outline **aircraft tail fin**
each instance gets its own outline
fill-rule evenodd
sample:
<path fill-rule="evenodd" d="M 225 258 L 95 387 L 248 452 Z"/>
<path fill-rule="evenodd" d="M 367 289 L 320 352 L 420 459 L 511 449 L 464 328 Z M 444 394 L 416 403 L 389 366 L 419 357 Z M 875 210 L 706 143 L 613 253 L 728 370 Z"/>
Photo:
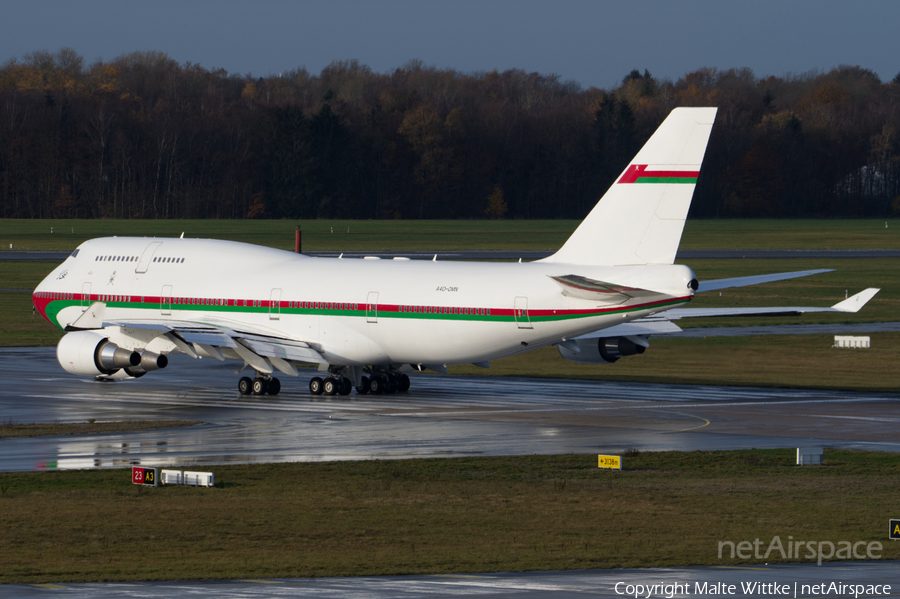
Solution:
<path fill-rule="evenodd" d="M 675 108 L 558 252 L 547 258 L 543 262 L 590 265 L 673 264 L 716 112 L 717 108 Z"/>

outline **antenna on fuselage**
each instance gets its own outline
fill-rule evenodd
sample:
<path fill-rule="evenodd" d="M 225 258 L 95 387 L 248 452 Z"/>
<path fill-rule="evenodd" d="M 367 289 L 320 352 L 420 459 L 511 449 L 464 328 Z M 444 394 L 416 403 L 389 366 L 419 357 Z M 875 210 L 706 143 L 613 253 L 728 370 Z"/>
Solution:
<path fill-rule="evenodd" d="M 180 237 L 180 239 L 183 239 L 184 237 L 184 233 L 183 231 Z"/>

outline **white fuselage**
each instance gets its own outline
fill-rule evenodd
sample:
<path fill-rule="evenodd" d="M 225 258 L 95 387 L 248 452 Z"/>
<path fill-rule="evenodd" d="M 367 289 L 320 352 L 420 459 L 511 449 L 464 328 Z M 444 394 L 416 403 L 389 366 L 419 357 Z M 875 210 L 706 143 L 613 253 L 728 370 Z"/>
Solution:
<path fill-rule="evenodd" d="M 694 293 L 688 286 L 694 275 L 688 267 L 677 265 L 593 266 L 538 262 L 510 263 L 314 258 L 289 252 L 234 242 L 188 239 L 104 238 L 86 242 L 35 289 L 35 304 L 51 323 L 63 329 L 81 316 L 88 305 L 97 301 L 106 303 L 105 321 L 126 320 L 200 322 L 305 342 L 317 348 L 330 364 L 349 365 L 398 364 L 443 364 L 479 362 L 524 351 L 663 311 L 689 301 Z M 651 290 L 659 295 L 611 303 L 568 296 L 550 276 L 573 275 Z"/>

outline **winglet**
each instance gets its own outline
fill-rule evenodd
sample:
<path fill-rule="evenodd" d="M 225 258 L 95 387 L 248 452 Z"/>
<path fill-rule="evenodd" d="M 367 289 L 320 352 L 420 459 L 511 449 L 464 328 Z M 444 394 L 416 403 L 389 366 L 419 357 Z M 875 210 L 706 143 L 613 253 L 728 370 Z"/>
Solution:
<path fill-rule="evenodd" d="M 866 303 L 881 290 L 878 288 L 869 288 L 861 292 L 832 306 L 832 309 L 842 312 L 855 313 L 859 311 Z"/>

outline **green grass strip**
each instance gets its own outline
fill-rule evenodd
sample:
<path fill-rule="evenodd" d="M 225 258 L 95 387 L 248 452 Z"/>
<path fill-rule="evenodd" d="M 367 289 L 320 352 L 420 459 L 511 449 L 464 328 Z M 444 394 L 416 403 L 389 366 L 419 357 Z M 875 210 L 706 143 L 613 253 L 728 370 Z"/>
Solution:
<path fill-rule="evenodd" d="M 808 541 L 882 541 L 882 559 L 900 559 L 900 544 L 887 541 L 887 519 L 896 515 L 896 483 L 900 474 L 900 454 L 826 449 L 824 466 L 797 468 L 794 449 L 744 451 L 642 453 L 624 459 L 625 471 L 599 470 L 596 455 L 533 456 L 220 466 L 185 468 L 214 471 L 215 488 L 166 487 L 142 488 L 131 485 L 128 469 L 0 474 L 0 583 L 46 583 L 108 581 L 219 579 L 418 574 L 742 564 L 748 566 L 763 560 L 718 559 L 718 542 L 791 537 Z M 786 561 L 775 555 L 763 561 Z"/>

